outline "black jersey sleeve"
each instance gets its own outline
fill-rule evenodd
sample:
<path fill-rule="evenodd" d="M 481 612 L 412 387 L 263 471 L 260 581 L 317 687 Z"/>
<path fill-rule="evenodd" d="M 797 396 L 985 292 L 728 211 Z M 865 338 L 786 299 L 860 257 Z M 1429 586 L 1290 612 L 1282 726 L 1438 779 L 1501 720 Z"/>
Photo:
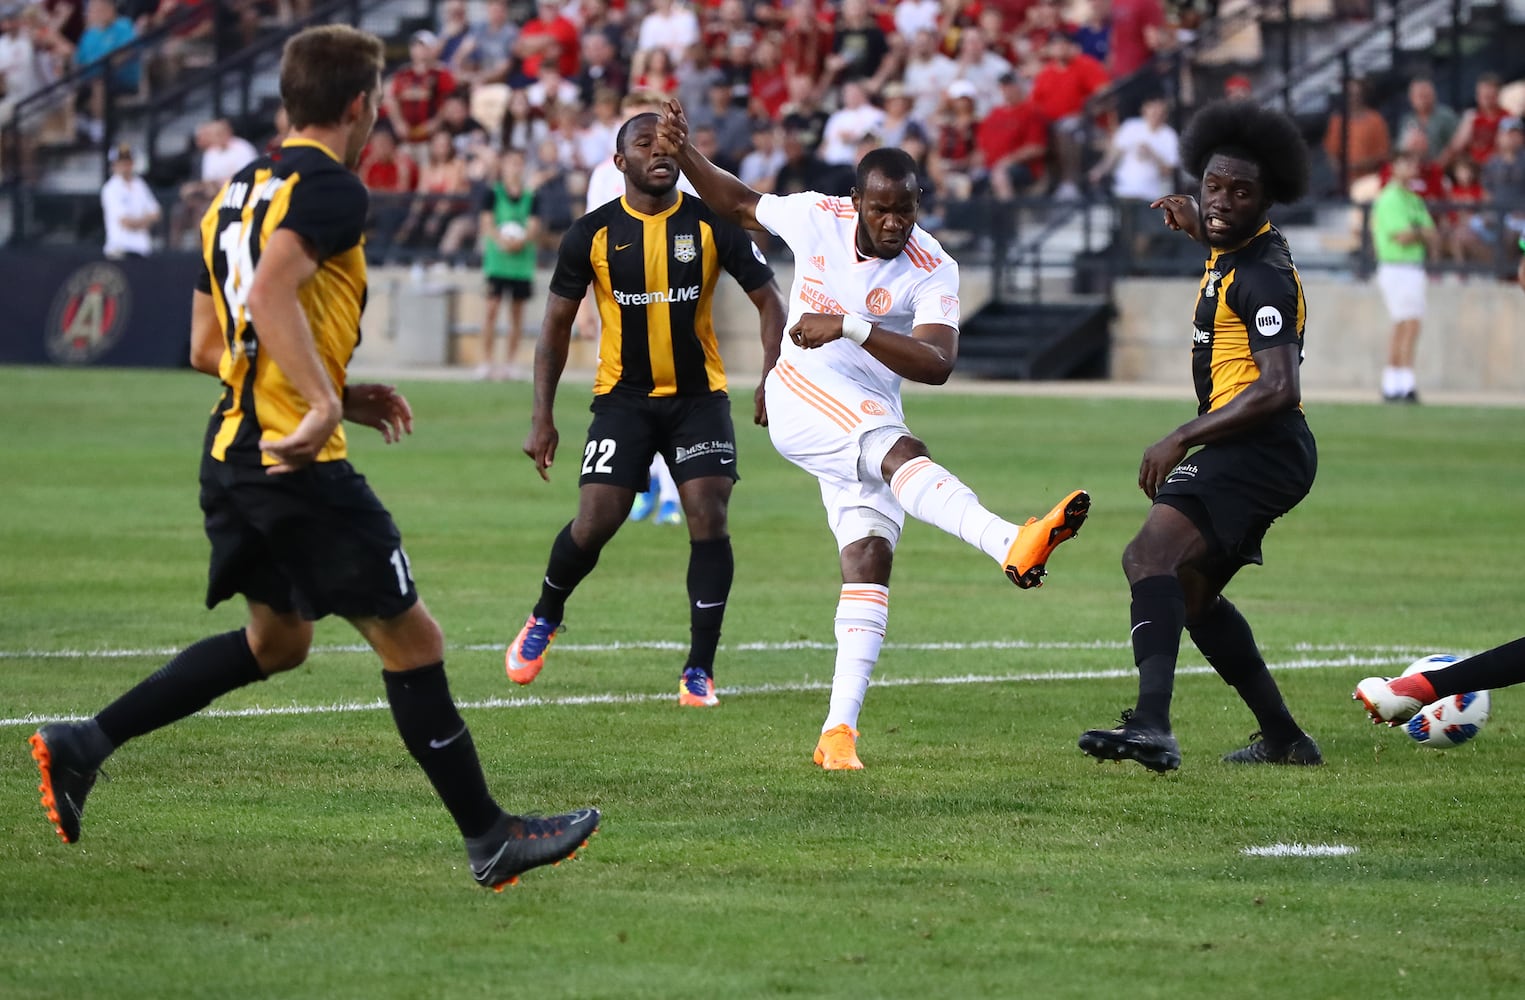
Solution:
<path fill-rule="evenodd" d="M 1227 302 L 1249 331 L 1249 345 L 1252 353 L 1276 346 L 1299 343 L 1301 336 L 1299 309 L 1299 286 L 1295 273 L 1291 269 L 1261 262 L 1245 263 L 1237 269 L 1235 279 L 1228 291 Z"/>
<path fill-rule="evenodd" d="M 551 292 L 568 299 L 581 300 L 594 276 L 591 258 L 595 227 L 588 223 L 589 216 L 585 216 L 573 223 L 564 235 L 561 241 L 553 274 L 548 287 Z"/>
<path fill-rule="evenodd" d="M 775 275 L 763 254 L 744 229 L 726 220 L 715 217 L 710 218 L 720 263 L 737 281 L 744 290 L 749 293 L 769 283 Z"/>
<path fill-rule="evenodd" d="M 344 170 L 326 170 L 304 176 L 299 174 L 292 182 L 287 209 L 277 226 L 291 230 L 304 238 L 315 250 L 320 260 L 325 260 L 358 244 L 361 240 L 368 212 L 369 199 L 367 190 L 357 177 Z"/>
<path fill-rule="evenodd" d="M 205 257 L 203 257 L 194 286 L 196 291 L 208 294 L 212 293 L 212 283 L 213 279 L 210 271 L 207 266 Z"/>

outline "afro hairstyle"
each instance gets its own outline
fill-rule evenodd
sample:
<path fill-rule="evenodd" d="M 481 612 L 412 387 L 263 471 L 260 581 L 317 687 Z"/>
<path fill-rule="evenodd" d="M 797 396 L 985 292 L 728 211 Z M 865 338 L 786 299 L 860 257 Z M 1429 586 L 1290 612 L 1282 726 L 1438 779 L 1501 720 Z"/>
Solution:
<path fill-rule="evenodd" d="M 1211 157 L 1218 152 L 1241 157 L 1260 166 L 1264 190 L 1272 202 L 1286 204 L 1298 201 L 1309 187 L 1310 152 L 1293 120 L 1283 113 L 1262 106 L 1251 100 L 1217 100 L 1205 106 L 1191 118 L 1181 139 L 1181 163 L 1192 177 L 1201 179 Z"/>

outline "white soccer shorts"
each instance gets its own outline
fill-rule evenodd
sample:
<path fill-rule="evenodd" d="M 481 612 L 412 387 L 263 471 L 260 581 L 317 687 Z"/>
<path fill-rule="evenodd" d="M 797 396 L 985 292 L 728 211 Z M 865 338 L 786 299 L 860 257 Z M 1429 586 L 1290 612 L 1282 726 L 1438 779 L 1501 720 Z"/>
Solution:
<path fill-rule="evenodd" d="M 1426 309 L 1426 274 L 1422 264 L 1393 263 L 1379 263 L 1376 272 L 1376 281 L 1393 323 L 1409 320 L 1423 319 Z"/>
<path fill-rule="evenodd" d="M 899 430 L 908 435 L 899 397 L 867 387 L 828 368 L 811 366 L 808 370 L 783 359 L 771 372 L 765 384 L 770 437 L 778 453 L 817 479 L 829 524 L 840 549 L 855 541 L 872 536 L 887 537 L 893 547 L 904 524 L 905 511 L 879 474 L 863 475 L 860 471 L 865 436 L 882 429 Z"/>

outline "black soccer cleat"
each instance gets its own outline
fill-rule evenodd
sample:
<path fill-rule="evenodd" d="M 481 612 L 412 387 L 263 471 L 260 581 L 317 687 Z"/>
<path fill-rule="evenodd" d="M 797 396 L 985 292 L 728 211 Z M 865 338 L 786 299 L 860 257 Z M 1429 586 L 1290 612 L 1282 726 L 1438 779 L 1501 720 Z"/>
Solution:
<path fill-rule="evenodd" d="M 45 725 L 29 738 L 31 755 L 39 767 L 41 802 L 57 833 L 65 843 L 74 843 L 79 839 L 85 800 L 100 774 L 97 765 L 91 763 L 74 723 L 61 722 Z"/>
<path fill-rule="evenodd" d="M 1088 730 L 1080 737 L 1078 745 L 1085 753 L 1100 760 L 1133 760 L 1150 770 L 1160 773 L 1178 769 L 1182 761 L 1177 740 L 1169 731 L 1143 725 L 1133 721 L 1132 709 L 1124 709 L 1117 728 Z"/>
<path fill-rule="evenodd" d="M 572 858 L 596 831 L 600 821 L 600 812 L 592 807 L 570 813 L 547 817 L 532 816 L 522 817 L 504 813 L 495 827 L 485 835 L 468 840 L 467 846 L 472 875 L 479 885 L 501 892 L 506 886 L 517 884 L 519 875 L 533 868 Z"/>
<path fill-rule="evenodd" d="M 1274 744 L 1262 738 L 1262 734 L 1258 732 L 1249 737 L 1253 741 L 1248 746 L 1223 756 L 1222 761 L 1243 764 L 1268 764 L 1302 766 L 1318 766 L 1324 763 L 1319 747 L 1312 737 L 1305 734 L 1290 744 Z"/>

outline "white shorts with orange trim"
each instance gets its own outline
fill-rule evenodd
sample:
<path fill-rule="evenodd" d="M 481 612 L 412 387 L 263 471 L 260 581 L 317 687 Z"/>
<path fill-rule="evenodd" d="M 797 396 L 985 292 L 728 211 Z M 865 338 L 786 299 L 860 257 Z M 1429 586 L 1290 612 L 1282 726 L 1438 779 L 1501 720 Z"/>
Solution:
<path fill-rule="evenodd" d="M 865 438 L 880 442 L 897 437 L 895 430 L 909 436 L 898 395 L 888 395 L 824 366 L 804 366 L 787 359 L 780 361 L 766 380 L 766 400 L 770 436 L 778 453 L 817 479 L 829 524 L 840 549 L 865 537 L 884 537 L 896 544 L 906 513 L 880 475 L 864 468 Z M 881 460 L 888 445 L 868 449 Z"/>

